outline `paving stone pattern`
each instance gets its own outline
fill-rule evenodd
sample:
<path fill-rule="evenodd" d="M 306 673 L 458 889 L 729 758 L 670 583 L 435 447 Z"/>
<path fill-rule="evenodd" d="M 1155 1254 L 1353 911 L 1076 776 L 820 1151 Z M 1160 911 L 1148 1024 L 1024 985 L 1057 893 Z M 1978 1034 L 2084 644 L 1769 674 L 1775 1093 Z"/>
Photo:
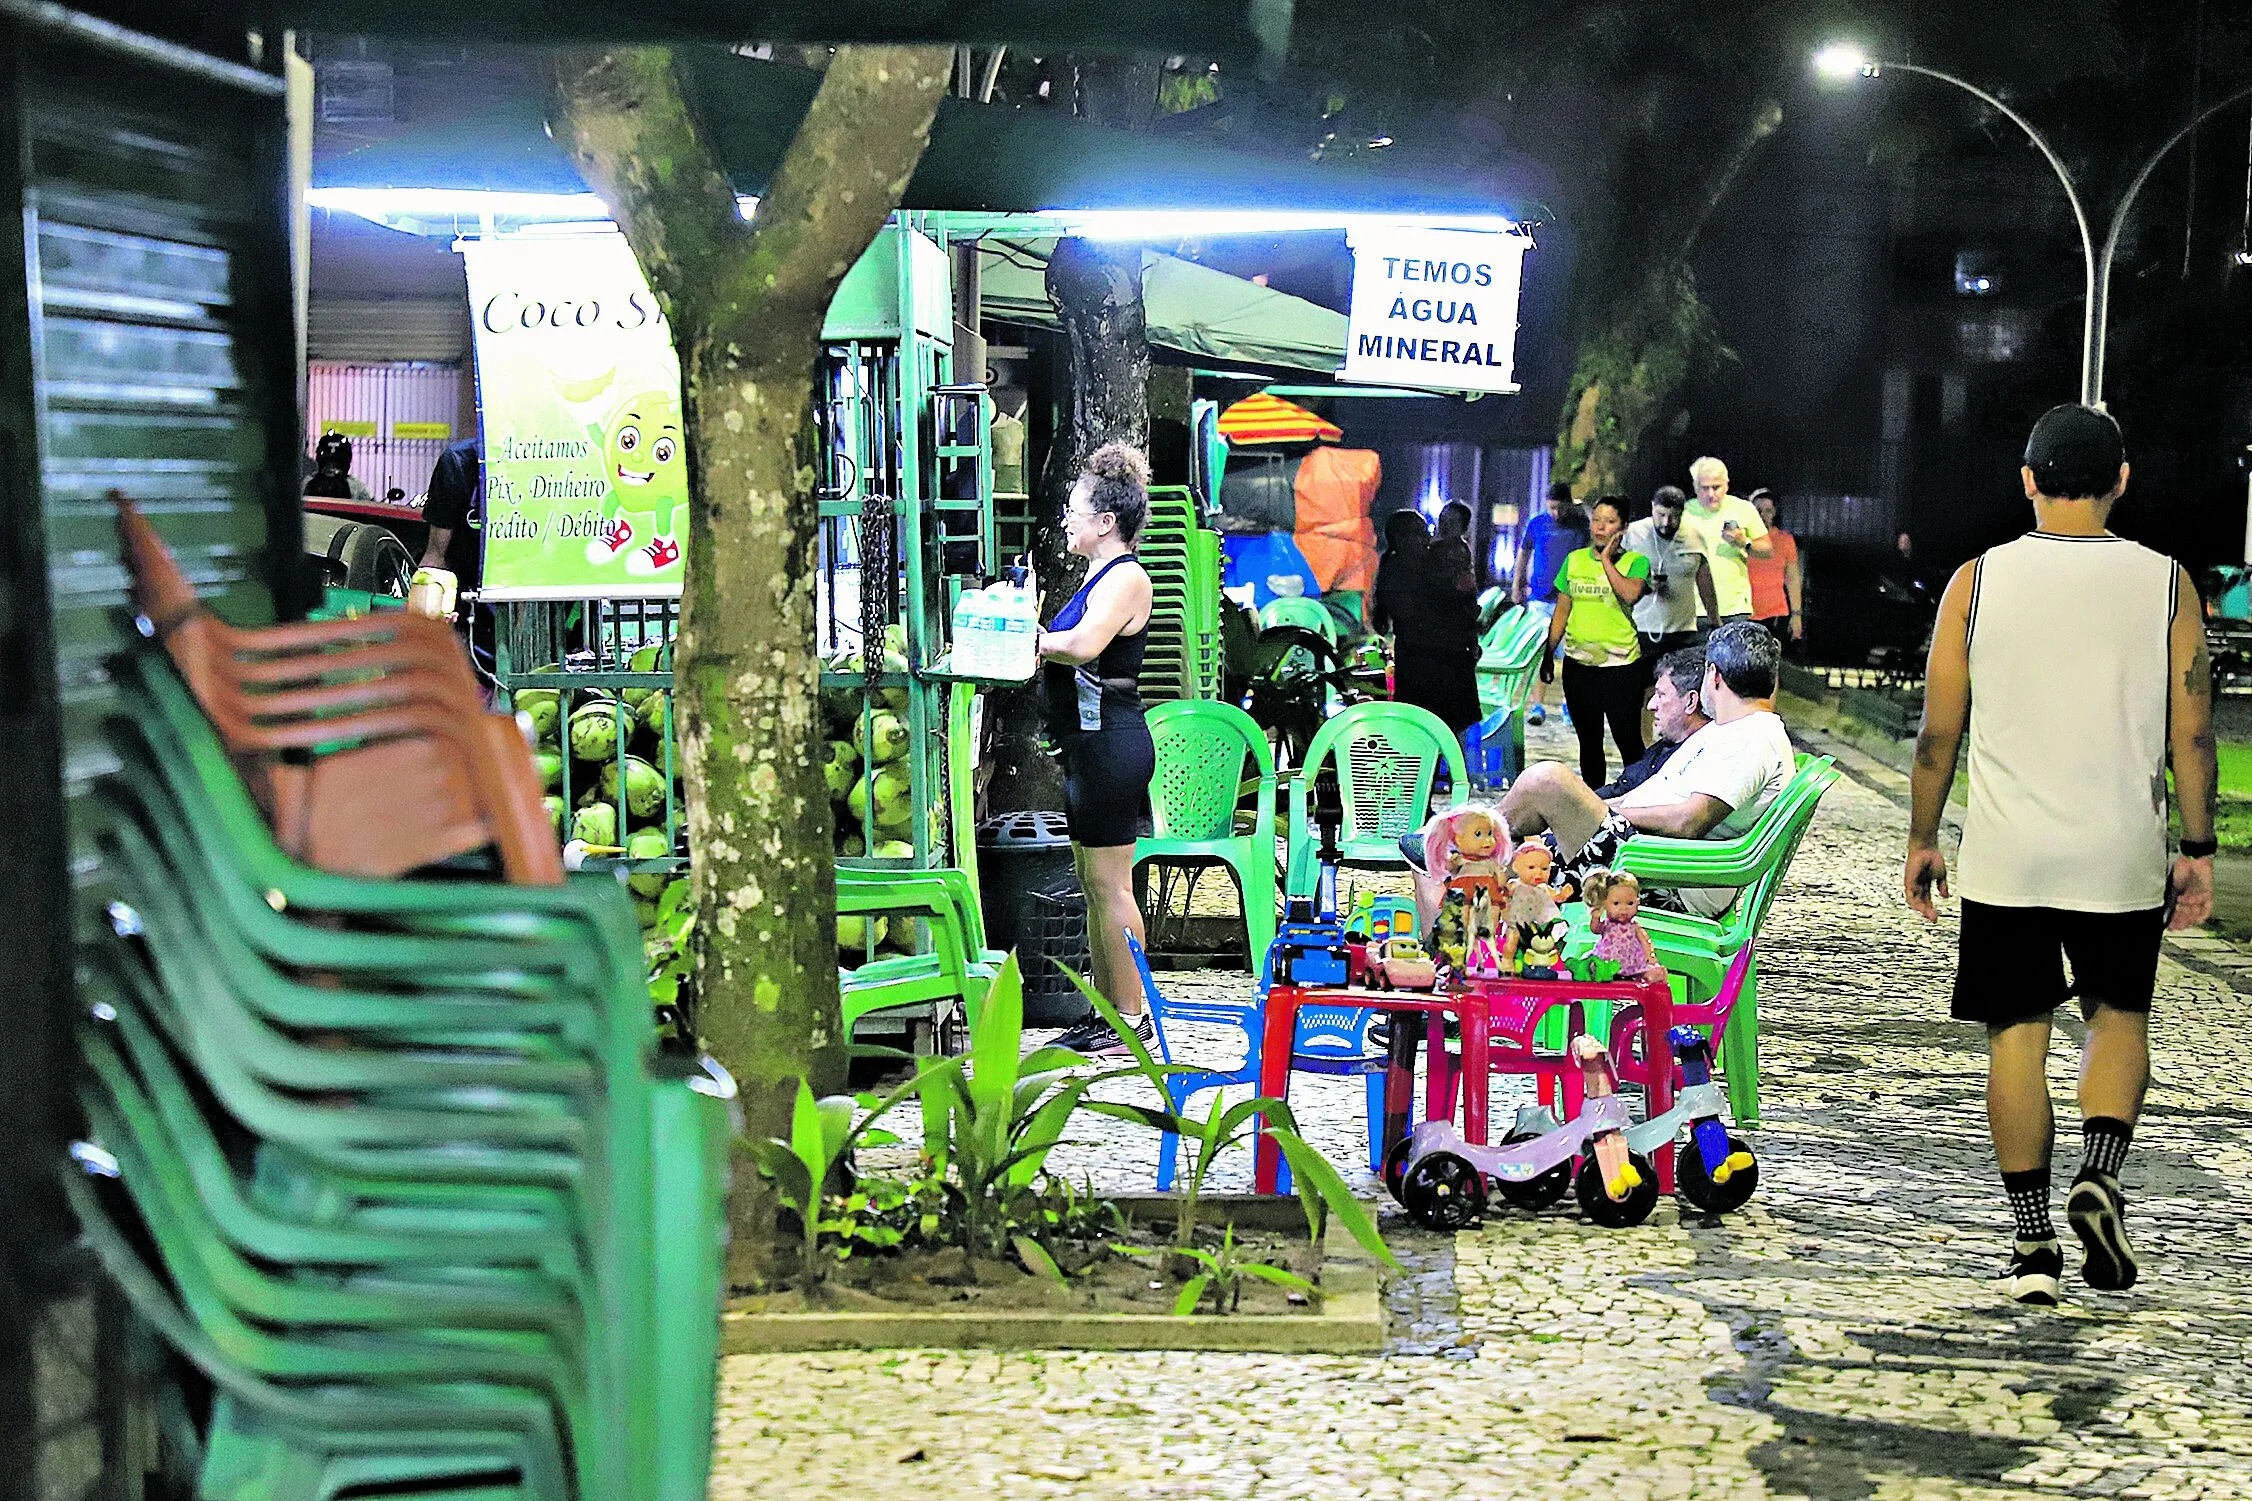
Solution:
<path fill-rule="evenodd" d="M 1560 1207 L 1535 1217 L 1506 1213 L 1451 1240 L 1402 1232 L 1410 1275 L 1390 1291 L 1393 1347 L 1382 1359 L 1180 1354 L 912 1352 L 736 1357 L 725 1363 L 713 1496 L 868 1499 L 896 1488 L 924 1497 L 1492 1498 L 2252 1497 L 2251 1231 L 2241 1187 L 2252 1173 L 2252 1106 L 2235 1084 L 2252 1073 L 2252 1044 L 2229 964 L 2172 947 L 2161 975 L 2155 1086 L 2125 1174 L 2146 1280 L 2129 1294 L 2090 1294 L 2068 1275 L 2068 1305 L 2041 1312 L 2006 1304 L 1991 1283 L 2008 1228 L 1981 1122 L 1981 1036 L 1944 1019 L 1952 961 L 1951 924 L 1929 930 L 1901 907 L 1896 887 L 1904 814 L 1876 779 L 1842 781 L 1827 800 L 1762 943 L 1765 1111 L 1758 1196 L 1740 1213 L 1710 1224 L 1664 1203 L 1644 1227 L 1605 1233 Z M 1292 1093 L 1308 1131 L 1370 1193 L 1358 1083 L 1302 1079 Z M 1110 1122 L 1058 1154 L 1057 1167 L 1105 1186 L 1147 1188 L 1155 1153 L 1147 1136 Z M 2049 1072 L 2061 1101 L 2060 1186 L 2078 1164 L 2074 1026 L 2060 1025 Z M 1240 972 L 1167 976 L 1167 985 L 1248 992 Z M 1213 1187 L 1248 1186 L 1247 1156 L 1218 1164 Z M 1224 1033 L 1196 1047 L 1222 1064 L 1231 1056 Z M 1562 754 L 1553 726 L 1535 745 Z"/>

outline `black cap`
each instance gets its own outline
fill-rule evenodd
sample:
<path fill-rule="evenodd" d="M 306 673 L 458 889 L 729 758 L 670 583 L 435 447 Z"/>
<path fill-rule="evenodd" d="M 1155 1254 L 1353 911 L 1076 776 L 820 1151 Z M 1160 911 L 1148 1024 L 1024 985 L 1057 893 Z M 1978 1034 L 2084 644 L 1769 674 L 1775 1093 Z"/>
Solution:
<path fill-rule="evenodd" d="M 2108 413 L 2080 404 L 2061 404 L 2050 409 L 2036 422 L 2025 447 L 2023 461 L 2034 473 L 2037 489 L 2051 498 L 2090 498 L 2108 495 L 2116 484 L 2120 466 L 2125 462 L 2124 441 L 2117 423 Z"/>

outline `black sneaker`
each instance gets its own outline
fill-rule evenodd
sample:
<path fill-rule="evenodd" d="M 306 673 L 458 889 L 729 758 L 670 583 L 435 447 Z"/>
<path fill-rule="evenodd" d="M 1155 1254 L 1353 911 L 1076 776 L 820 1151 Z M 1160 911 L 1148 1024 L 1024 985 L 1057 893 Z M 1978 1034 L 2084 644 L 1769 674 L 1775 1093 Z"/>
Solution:
<path fill-rule="evenodd" d="M 2059 1244 L 2054 1238 L 2041 1241 L 2016 1241 L 2010 1263 L 2000 1275 L 2007 1295 L 2014 1301 L 2030 1305 L 2052 1307 L 2058 1303 L 2061 1288 L 2062 1258 Z"/>
<path fill-rule="evenodd" d="M 1065 1048 L 1089 1057 L 1124 1055 L 1130 1051 L 1127 1044 L 1105 1020 L 1096 1015 L 1052 1039 L 1048 1046 Z M 1146 1046 L 1154 1045 L 1155 1035 L 1152 1017 L 1145 1011 L 1133 1020 L 1134 1035 Z"/>
<path fill-rule="evenodd" d="M 2068 1222 L 2086 1250 L 2081 1277 L 2089 1288 L 2114 1292 L 2132 1287 L 2139 1276 L 2139 1266 L 2124 1229 L 2124 1198 L 2116 1178 L 2084 1170 L 2074 1183 L 2065 1202 Z"/>

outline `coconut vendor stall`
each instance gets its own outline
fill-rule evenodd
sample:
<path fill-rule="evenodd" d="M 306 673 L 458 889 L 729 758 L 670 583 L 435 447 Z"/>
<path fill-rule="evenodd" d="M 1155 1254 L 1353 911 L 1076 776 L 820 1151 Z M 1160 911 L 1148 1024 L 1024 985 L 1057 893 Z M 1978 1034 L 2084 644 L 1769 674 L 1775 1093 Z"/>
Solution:
<path fill-rule="evenodd" d="M 988 329 L 1053 327 L 1040 270 L 1061 235 L 1141 241 L 1150 338 L 1173 358 L 1328 379 L 1349 359 L 1344 315 L 1194 261 L 1194 245 L 1231 234 L 1324 233 L 1378 220 L 1509 231 L 1512 223 L 1464 196 L 1347 170 L 1312 172 L 1184 142 L 1157 143 L 1080 123 L 947 101 L 901 210 L 847 278 L 828 314 L 816 417 L 822 466 L 817 575 L 828 781 L 835 803 L 846 1014 L 858 1034 L 933 1046 L 990 963 L 979 926 L 975 780 L 984 686 L 1029 676 L 1030 664 L 956 657 L 960 629 L 990 641 L 1029 619 L 1006 577 L 1033 520 L 1024 431 L 1048 426 L 1009 413 L 997 486 Z M 495 677 L 540 733 L 556 833 L 580 864 L 621 866 L 634 889 L 657 963 L 667 956 L 668 897 L 688 867 L 667 648 L 677 627 L 686 476 L 668 334 L 628 250 L 540 124 L 538 101 L 502 99 L 317 162 L 313 204 L 459 247 L 466 261 L 486 473 L 485 578 L 473 608 L 492 613 Z M 1197 461 L 1156 488 L 1143 556 L 1159 586 L 1142 686 L 1148 699 L 1222 696 L 1217 453 L 1211 404 L 1199 402 Z M 807 74 L 746 59 L 713 57 L 687 65 L 691 90 L 744 193 L 761 187 L 804 106 Z"/>

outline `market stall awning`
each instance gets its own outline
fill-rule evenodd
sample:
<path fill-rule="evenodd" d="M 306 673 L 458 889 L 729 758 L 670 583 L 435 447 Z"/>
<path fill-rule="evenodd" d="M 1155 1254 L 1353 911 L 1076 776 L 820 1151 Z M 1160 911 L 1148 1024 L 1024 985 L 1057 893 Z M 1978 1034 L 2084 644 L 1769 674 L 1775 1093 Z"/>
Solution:
<path fill-rule="evenodd" d="M 1205 358 L 1325 373 L 1335 372 L 1344 356 L 1346 319 L 1340 312 L 1177 257 L 1144 251 L 1143 289 L 1149 339 L 1156 345 Z M 1057 319 L 1044 287 L 1044 263 L 1053 241 L 1019 244 L 987 240 L 981 253 L 980 303 L 986 318 L 1052 328 Z"/>
<path fill-rule="evenodd" d="M 1265 210 L 1491 221 L 1509 216 L 1509 206 L 1463 189 L 1343 164 L 1319 165 L 1095 126 L 1049 110 L 1015 109 L 950 98 L 941 105 L 928 148 L 902 199 L 908 209 L 1016 213 L 1060 209 L 1161 212 Z M 442 189 L 581 194 L 586 186 L 545 127 L 545 100 L 536 88 L 527 87 L 449 114 L 396 128 L 381 140 L 316 161 L 314 185 L 325 188 Z M 761 193 L 818 88 L 819 76 L 805 69 L 707 50 L 683 51 L 680 64 L 701 120 L 739 192 Z"/>
<path fill-rule="evenodd" d="M 1237 402 L 1222 411 L 1218 420 L 1220 435 L 1232 445 L 1342 440 L 1343 428 L 1288 400 L 1261 392 Z"/>

